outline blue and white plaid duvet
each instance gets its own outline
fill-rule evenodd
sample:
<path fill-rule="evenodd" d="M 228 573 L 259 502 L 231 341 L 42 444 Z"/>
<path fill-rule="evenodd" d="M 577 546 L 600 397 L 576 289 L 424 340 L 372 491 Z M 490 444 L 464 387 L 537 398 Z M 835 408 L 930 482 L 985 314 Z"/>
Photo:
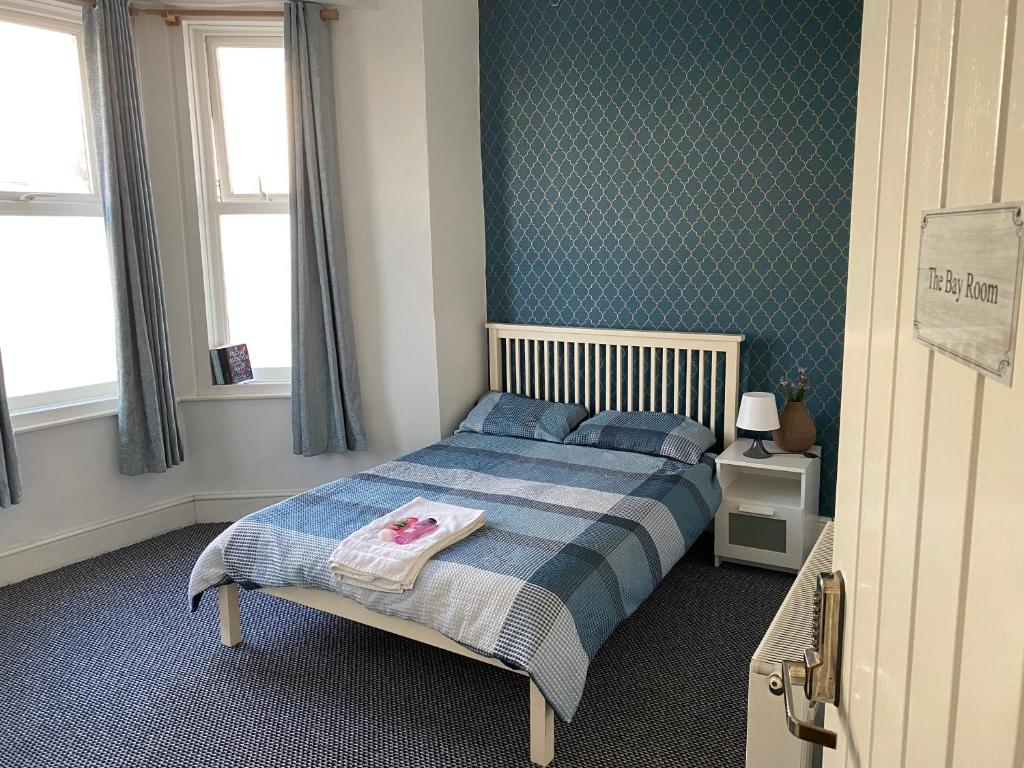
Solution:
<path fill-rule="evenodd" d="M 246 517 L 229 527 L 208 546 L 191 572 L 190 591 L 194 608 L 205 589 L 234 580 L 246 587 L 297 586 L 336 591 L 378 612 L 427 625 L 474 651 L 528 672 L 561 718 L 570 721 L 581 699 L 589 662 L 617 625 L 640 605 L 713 518 L 722 494 L 708 464 L 689 465 L 641 454 L 461 432 L 434 445 L 356 475 L 316 488 Z M 486 510 L 486 525 L 466 539 L 442 551 L 424 567 L 414 589 L 399 595 L 335 583 L 327 559 L 342 538 L 370 521 L 418 497 Z"/>

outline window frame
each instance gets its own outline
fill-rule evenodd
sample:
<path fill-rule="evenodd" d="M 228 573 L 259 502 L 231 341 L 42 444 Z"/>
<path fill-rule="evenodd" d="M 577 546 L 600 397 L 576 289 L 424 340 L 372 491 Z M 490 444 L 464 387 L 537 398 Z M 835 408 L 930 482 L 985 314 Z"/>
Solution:
<path fill-rule="evenodd" d="M 30 189 L 24 192 L 12 190 L 0 190 L 0 214 L 13 215 L 102 215 L 97 185 L 98 173 L 94 142 L 94 128 L 90 104 L 87 73 L 81 21 L 63 10 L 40 3 L 41 8 L 35 10 L 23 3 L 0 0 L 0 21 L 27 25 L 73 35 L 78 52 L 81 95 L 83 110 L 83 137 L 90 176 L 90 193 L 50 192 Z M 25 207 L 26 203 L 39 204 Z M 45 206 L 45 210 L 33 210 Z"/>
<path fill-rule="evenodd" d="M 223 153 L 217 150 L 221 147 L 226 147 L 226 138 L 223 113 L 223 103 L 220 91 L 220 62 L 216 52 L 218 48 L 283 48 L 283 27 L 280 37 L 268 35 L 211 35 L 206 37 L 210 115 L 213 133 L 213 152 L 219 184 L 215 186 L 218 202 L 269 202 L 283 202 L 287 210 L 288 192 L 278 192 L 243 193 L 232 190 L 226 149 Z"/>
<path fill-rule="evenodd" d="M 35 0 L 30 3 L 25 0 L 0 0 L 0 20 L 73 35 L 77 46 L 83 117 L 83 137 L 89 173 L 90 193 L 0 190 L 0 216 L 53 216 L 103 218 L 98 188 L 98 170 L 94 141 L 94 126 L 91 113 L 87 72 L 80 15 L 64 3 Z M 24 422 L 35 422 L 43 414 L 57 409 L 80 410 L 91 413 L 111 410 L 118 391 L 117 378 L 111 381 L 9 397 L 8 402 L 16 426 Z"/>
<path fill-rule="evenodd" d="M 283 21 L 273 20 L 254 20 L 209 22 L 184 20 L 183 24 L 186 67 L 186 83 L 193 152 L 197 211 L 201 248 L 207 347 L 195 350 L 196 378 L 200 396 L 236 396 L 239 387 L 258 388 L 261 395 L 290 393 L 291 367 L 253 368 L 254 381 L 234 385 L 214 385 L 210 373 L 208 350 L 228 343 L 230 337 L 219 225 L 221 215 L 242 214 L 289 214 L 289 195 L 276 193 L 253 194 L 235 193 L 230 189 L 226 152 L 217 152 L 224 144 L 224 128 L 220 104 L 216 49 L 220 47 L 284 47 Z"/>

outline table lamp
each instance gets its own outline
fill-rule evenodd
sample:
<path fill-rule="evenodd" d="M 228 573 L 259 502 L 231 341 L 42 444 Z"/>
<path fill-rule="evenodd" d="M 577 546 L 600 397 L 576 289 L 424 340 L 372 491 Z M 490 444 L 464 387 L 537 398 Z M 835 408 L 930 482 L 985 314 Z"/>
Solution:
<path fill-rule="evenodd" d="M 780 427 L 775 397 L 772 393 L 764 392 L 749 392 L 743 394 L 736 422 L 736 427 L 756 432 L 769 432 Z M 752 458 L 761 459 L 769 458 L 773 455 L 765 449 L 761 437 L 757 436 L 750 447 L 742 455 Z"/>

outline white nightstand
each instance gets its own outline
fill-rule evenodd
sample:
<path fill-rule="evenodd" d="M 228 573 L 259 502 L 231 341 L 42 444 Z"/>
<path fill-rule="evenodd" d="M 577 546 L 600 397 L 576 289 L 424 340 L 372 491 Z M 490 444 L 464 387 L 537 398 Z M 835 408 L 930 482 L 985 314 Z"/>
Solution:
<path fill-rule="evenodd" d="M 765 459 L 754 459 L 742 455 L 753 441 L 739 438 L 717 457 L 717 472 L 723 491 L 723 499 L 715 520 L 715 565 L 726 560 L 778 569 L 796 571 L 800 569 L 819 533 L 818 515 L 820 470 L 820 460 L 797 455 L 780 455 Z M 770 453 L 781 450 L 773 442 L 766 441 L 765 446 Z M 810 451 L 820 456 L 820 446 L 813 446 Z"/>

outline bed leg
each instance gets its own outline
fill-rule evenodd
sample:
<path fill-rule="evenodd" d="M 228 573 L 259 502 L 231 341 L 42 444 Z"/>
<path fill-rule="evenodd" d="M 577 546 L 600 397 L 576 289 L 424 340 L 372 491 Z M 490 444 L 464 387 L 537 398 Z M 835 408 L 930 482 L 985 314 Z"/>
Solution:
<path fill-rule="evenodd" d="M 241 640 L 239 597 L 239 590 L 238 585 L 233 583 L 220 586 L 218 590 L 218 602 L 220 618 L 220 634 L 222 644 L 226 646 L 237 646 Z"/>
<path fill-rule="evenodd" d="M 554 754 L 554 711 L 532 679 L 529 684 L 530 692 L 530 758 L 532 763 L 542 767 L 546 766 L 552 761 Z"/>

